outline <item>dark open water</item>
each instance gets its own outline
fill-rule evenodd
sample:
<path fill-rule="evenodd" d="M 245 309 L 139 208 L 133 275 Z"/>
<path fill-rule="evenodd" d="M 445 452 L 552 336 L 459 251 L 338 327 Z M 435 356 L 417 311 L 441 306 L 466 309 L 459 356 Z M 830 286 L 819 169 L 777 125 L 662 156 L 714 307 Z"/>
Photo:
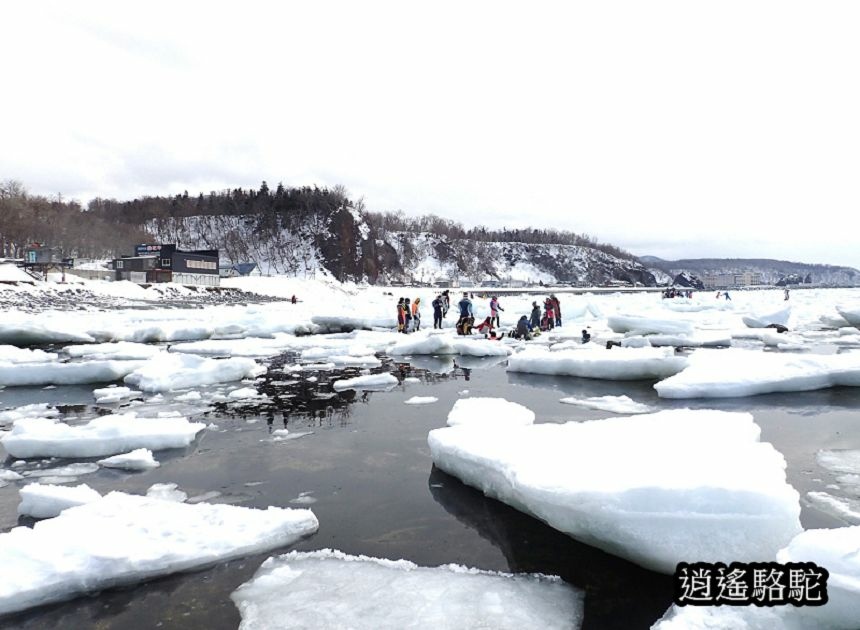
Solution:
<path fill-rule="evenodd" d="M 310 507 L 320 519 L 320 532 L 293 547 L 304 551 L 330 547 L 349 553 L 412 561 L 428 567 L 452 562 L 490 570 L 556 574 L 585 591 L 585 629 L 648 628 L 671 604 L 671 580 L 584 545 L 464 485 L 433 468 L 426 442 L 427 431 L 444 425 L 448 410 L 465 388 L 473 396 L 498 396 L 527 405 L 545 422 L 594 419 L 611 415 L 558 403 L 560 396 L 621 395 L 662 408 L 689 407 L 752 411 L 766 439 L 787 457 L 789 482 L 799 491 L 823 490 L 833 477 L 815 464 L 814 455 L 820 448 L 860 448 L 860 390 L 847 388 L 742 399 L 680 402 L 658 400 L 649 383 L 620 383 L 512 374 L 486 360 L 472 360 L 442 377 L 426 370 L 445 370 L 451 361 L 425 358 L 410 365 L 388 363 L 387 368 L 402 376 L 420 376 L 422 384 L 407 384 L 391 392 L 362 395 L 349 392 L 324 401 L 314 397 L 318 391 L 329 392 L 333 373 L 319 373 L 320 383 L 282 387 L 266 383 L 260 387 L 276 399 L 271 406 L 222 409 L 206 417 L 224 432 L 207 431 L 186 451 L 159 452 L 160 468 L 143 474 L 104 470 L 78 479 L 101 491 L 120 489 L 142 493 L 155 482 L 175 482 L 191 496 L 218 490 L 221 500 L 252 507 L 285 506 L 305 491 L 318 500 Z M 234 629 L 241 620 L 228 595 L 251 577 L 265 558 L 286 549 L 55 605 L 0 620 L 0 628 L 189 628 Z M 16 389 L 0 393 L 0 406 L 35 402 L 92 403 L 91 387 L 68 387 L 49 390 Z M 16 524 L 17 490 L 13 484 L 0 490 L 0 527 L 4 532 Z M 805 506 L 801 517 L 804 527 L 834 527 L 843 523 Z M 313 430 L 313 435 L 282 443 L 268 441 L 269 430 L 286 426 L 292 431 Z M 413 395 L 436 395 L 438 404 L 406 405 L 402 402 Z M 268 380 L 289 380 L 295 377 L 271 372 Z"/>

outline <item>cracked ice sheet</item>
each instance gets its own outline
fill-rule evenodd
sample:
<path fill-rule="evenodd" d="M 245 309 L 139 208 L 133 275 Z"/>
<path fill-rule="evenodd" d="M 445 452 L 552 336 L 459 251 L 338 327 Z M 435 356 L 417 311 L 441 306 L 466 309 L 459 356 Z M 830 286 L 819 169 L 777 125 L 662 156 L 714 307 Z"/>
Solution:
<path fill-rule="evenodd" d="M 189 570 L 289 545 L 318 530 L 318 522 L 311 510 L 272 508 L 262 510 L 219 504 L 186 504 L 114 492 L 100 499 L 64 510 L 59 516 L 36 523 L 33 528 L 19 527 L 0 535 L 0 615 L 121 585 L 138 583 L 158 576 Z"/>
<path fill-rule="evenodd" d="M 786 482 L 784 457 L 768 443 L 759 442 L 760 430 L 750 414 L 703 410 L 672 410 L 653 414 L 576 423 L 515 426 L 476 424 L 437 429 L 429 433 L 428 440 L 434 465 L 487 494 L 539 519 L 581 541 L 656 571 L 672 574 L 678 562 L 692 558 L 703 561 L 752 560 L 772 556 L 800 530 L 798 493 Z"/>
<path fill-rule="evenodd" d="M 665 398 L 737 397 L 779 392 L 809 391 L 837 386 L 860 386 L 860 351 L 834 355 L 802 355 L 730 348 L 721 350 L 696 350 L 689 357 L 687 367 L 682 371 L 654 385 L 659 396 Z"/>
<path fill-rule="evenodd" d="M 252 580 L 242 585 L 232 596 L 242 616 L 241 630 L 256 630 L 274 628 L 343 628 L 377 630 L 410 628 L 438 630 L 468 628 L 519 629 L 523 628 L 574 629 L 581 627 L 583 617 L 584 593 L 557 578 L 540 575 L 495 573 L 451 565 L 432 568 L 420 567 L 405 560 L 396 561 L 349 555 L 328 549 L 314 552 L 293 552 L 266 560 Z"/>

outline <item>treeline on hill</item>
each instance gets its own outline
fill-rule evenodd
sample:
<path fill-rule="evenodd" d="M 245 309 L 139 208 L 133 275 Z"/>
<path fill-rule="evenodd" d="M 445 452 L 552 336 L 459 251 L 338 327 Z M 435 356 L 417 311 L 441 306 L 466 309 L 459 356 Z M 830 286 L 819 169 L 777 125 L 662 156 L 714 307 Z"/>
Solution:
<path fill-rule="evenodd" d="M 29 195 L 20 183 L 10 181 L 0 186 L 0 241 L 4 255 L 16 257 L 27 243 L 37 241 L 61 248 L 66 256 L 107 257 L 130 252 L 134 244 L 159 238 L 186 247 L 218 247 L 233 261 L 264 259 L 274 272 L 296 273 L 308 266 L 308 247 L 317 248 L 327 269 L 340 279 L 367 279 L 371 281 L 397 270 L 398 263 L 388 236 L 397 233 L 429 233 L 453 241 L 572 245 L 588 247 L 633 262 L 636 258 L 618 247 L 598 242 L 590 236 L 551 229 L 492 230 L 485 227 L 466 228 L 460 223 L 432 215 L 408 218 L 402 213 L 367 212 L 362 200 L 352 201 L 344 188 L 286 187 L 279 183 L 273 191 L 264 181 L 258 190 L 238 188 L 193 196 L 186 192 L 172 196 L 147 196 L 127 201 L 95 198 L 84 208 L 76 203 Z"/>
<path fill-rule="evenodd" d="M 114 221 L 86 211 L 76 201 L 65 201 L 29 194 L 20 182 L 9 180 L 0 183 L 0 257 L 19 258 L 23 256 L 23 249 L 30 243 L 39 242 L 62 248 L 64 255 L 96 258 L 109 257 L 120 251 L 127 251 L 136 243 L 143 242 L 149 237 L 140 225 L 124 225 L 119 229 Z"/>

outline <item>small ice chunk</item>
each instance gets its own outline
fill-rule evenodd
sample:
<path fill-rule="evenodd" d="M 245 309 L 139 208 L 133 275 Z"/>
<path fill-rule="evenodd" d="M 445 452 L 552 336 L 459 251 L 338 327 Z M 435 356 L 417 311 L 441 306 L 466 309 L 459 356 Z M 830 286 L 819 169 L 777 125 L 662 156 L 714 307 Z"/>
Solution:
<path fill-rule="evenodd" d="M 373 391 L 390 389 L 398 385 L 398 381 L 396 377 L 389 373 L 381 373 L 379 374 L 370 374 L 349 379 L 338 380 L 334 382 L 333 387 L 337 391 L 348 389 L 352 389 Z"/>
<path fill-rule="evenodd" d="M 648 413 L 654 411 L 651 407 L 634 401 L 624 394 L 620 396 L 607 396 L 583 398 L 567 397 L 560 399 L 561 403 L 579 406 L 591 409 L 607 411 L 614 413 L 625 414 L 633 414 Z"/>
<path fill-rule="evenodd" d="M 527 426 L 533 424 L 535 419 L 535 413 L 523 405 L 500 398 L 475 397 L 457 400 L 448 415 L 447 425 L 451 427 L 464 425 L 484 427 Z"/>
<path fill-rule="evenodd" d="M 102 466 L 108 468 L 114 468 L 137 471 L 144 470 L 148 470 L 160 466 L 159 462 L 156 461 L 151 450 L 145 448 L 141 448 L 126 453 L 117 455 L 104 459 L 98 461 L 97 463 Z"/>
<path fill-rule="evenodd" d="M 180 402 L 187 402 L 198 401 L 202 399 L 202 394 L 198 391 L 191 391 L 184 394 L 177 395 L 173 400 Z"/>
<path fill-rule="evenodd" d="M 438 397 L 428 396 L 424 397 L 418 396 L 414 396 L 404 401 L 405 404 L 414 405 L 419 405 L 430 404 L 434 403 L 438 401 Z"/>
<path fill-rule="evenodd" d="M 46 403 L 37 403 L 22 406 L 4 411 L 0 411 L 0 426 L 11 424 L 18 420 L 25 418 L 54 418 L 60 415 L 59 411 Z"/>
<path fill-rule="evenodd" d="M 19 480 L 23 478 L 20 474 L 14 471 L 6 469 L 0 469 L 0 481 L 15 481 Z"/>
<path fill-rule="evenodd" d="M 421 382 L 419 378 L 415 377 L 407 377 L 402 381 L 405 383 L 414 384 L 418 384 Z"/>
<path fill-rule="evenodd" d="M 97 404 L 106 404 L 119 402 L 126 399 L 141 395 L 142 392 L 131 389 L 127 387 L 112 386 L 107 388 L 95 389 L 93 392 Z"/>
<path fill-rule="evenodd" d="M 61 477 L 75 477 L 96 472 L 99 468 L 98 464 L 87 462 L 80 462 L 58 467 L 43 469 L 33 470 L 25 472 L 24 476 L 29 478 L 33 477 L 37 478 L 48 477 L 54 478 Z"/>
<path fill-rule="evenodd" d="M 222 360 L 177 353 L 163 353 L 150 359 L 125 377 L 125 382 L 135 386 L 146 392 L 158 392 L 176 389 L 188 389 L 218 383 L 236 381 L 249 377 L 256 377 L 267 370 L 250 358 L 236 357 Z"/>
<path fill-rule="evenodd" d="M 147 490 L 146 497 L 167 501 L 183 503 L 188 497 L 187 493 L 178 489 L 177 483 L 155 483 Z"/>
<path fill-rule="evenodd" d="M 38 483 L 32 483 L 20 489 L 21 502 L 18 507 L 18 515 L 29 516 L 39 519 L 52 518 L 57 516 L 65 509 L 98 500 L 102 497 L 98 492 L 84 484 L 72 487 L 67 486 L 45 485 Z"/>
<path fill-rule="evenodd" d="M 241 630 L 260 628 L 350 628 L 356 630 L 471 628 L 515 629 L 530 628 L 576 630 L 582 624 L 584 593 L 555 577 L 541 575 L 496 573 L 452 565 L 430 568 L 420 567 L 406 560 L 394 561 L 346 554 L 327 549 L 313 552 L 293 552 L 265 561 L 252 580 L 244 584 L 231 596 L 242 616 Z"/>

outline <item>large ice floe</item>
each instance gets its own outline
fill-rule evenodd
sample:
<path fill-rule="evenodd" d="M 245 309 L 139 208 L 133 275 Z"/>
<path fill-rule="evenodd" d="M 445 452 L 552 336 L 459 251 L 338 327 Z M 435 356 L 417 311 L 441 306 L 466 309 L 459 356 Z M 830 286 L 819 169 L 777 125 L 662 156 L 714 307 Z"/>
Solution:
<path fill-rule="evenodd" d="M 9 386 L 26 386 L 69 385 L 108 382 L 120 380 L 145 364 L 141 361 L 121 361 L 107 360 L 105 361 L 87 361 L 64 363 L 54 362 L 34 363 L 18 363 L 0 362 L 0 385 Z"/>
<path fill-rule="evenodd" d="M 849 307 L 841 306 L 837 306 L 836 309 L 843 319 L 852 326 L 860 329 L 860 307 L 856 306 Z"/>
<path fill-rule="evenodd" d="M 386 560 L 361 556 L 350 556 L 337 551 L 322 550 L 311 552 L 293 552 L 266 560 L 252 580 L 242 585 L 232 596 L 242 616 L 241 630 L 257 630 L 267 628 L 343 628 L 375 630 L 413 628 L 438 630 L 468 628 L 519 629 L 523 628 L 576 629 L 582 625 L 584 594 L 558 578 L 541 575 L 496 573 L 452 565 L 431 568 L 420 567 L 406 560 Z"/>
<path fill-rule="evenodd" d="M 655 319 L 637 316 L 615 315 L 607 317 L 607 325 L 615 333 L 629 333 L 643 335 L 660 333 L 689 335 L 693 333 L 693 327 L 690 322 L 682 320 Z"/>
<path fill-rule="evenodd" d="M 742 320 L 745 325 L 751 328 L 765 328 L 773 324 L 787 326 L 791 311 L 791 307 L 787 306 L 774 311 L 762 313 L 756 313 L 743 316 Z"/>
<path fill-rule="evenodd" d="M 731 348 L 722 350 L 695 350 L 689 358 L 689 365 L 682 371 L 654 385 L 659 396 L 666 398 L 737 397 L 778 392 L 806 391 L 838 386 L 860 386 L 860 352 L 848 352 L 830 355 L 792 354 Z"/>
<path fill-rule="evenodd" d="M 94 418 L 85 424 L 73 426 L 47 418 L 27 418 L 16 421 L 12 428 L 0 440 L 7 452 L 12 456 L 18 458 L 51 457 L 75 458 L 102 457 L 126 452 L 140 448 L 155 450 L 187 447 L 199 432 L 206 427 L 203 423 L 189 422 L 185 417 L 139 418 L 133 412 L 119 415 L 107 415 Z"/>
<path fill-rule="evenodd" d="M 798 493 L 786 483 L 784 458 L 768 443 L 759 442 L 760 430 L 750 414 L 703 410 L 674 410 L 645 415 L 577 423 L 516 426 L 493 425 L 483 419 L 429 432 L 428 441 L 435 465 L 485 493 L 535 517 L 581 541 L 659 572 L 672 573 L 678 562 L 692 558 L 703 561 L 752 560 L 772 556 L 800 530 Z"/>
<path fill-rule="evenodd" d="M 220 504 L 187 504 L 113 492 L 100 499 L 63 510 L 59 516 L 36 523 L 32 528 L 18 527 L 0 535 L 0 614 L 18 611 L 119 585 L 136 583 L 162 575 L 189 570 L 234 558 L 284 547 L 317 530 L 318 522 L 311 510 L 271 508 L 263 510 Z"/>
<path fill-rule="evenodd" d="M 499 398 L 472 397 L 457 400 L 448 415 L 447 426 L 469 425 L 473 426 L 480 425 L 490 428 L 494 427 L 527 426 L 533 424 L 536 416 L 532 410 L 518 403 L 512 402 Z"/>
<path fill-rule="evenodd" d="M 508 371 L 609 380 L 630 380 L 659 379 L 676 374 L 686 367 L 688 361 L 685 357 L 676 355 L 672 348 L 614 348 L 610 350 L 600 347 L 591 347 L 587 346 L 580 349 L 553 351 L 542 348 L 530 348 L 511 357 L 508 363 Z"/>
<path fill-rule="evenodd" d="M 822 606 L 810 606 L 796 607 L 792 605 L 759 608 L 755 606 L 738 607 L 728 606 L 711 607 L 689 606 L 672 606 L 660 621 L 651 627 L 654 630 L 857 630 L 860 625 L 860 526 L 833 529 L 813 529 L 799 534 L 777 553 L 775 559 L 779 562 L 812 562 L 830 572 L 827 582 L 828 603 Z"/>
<path fill-rule="evenodd" d="M 256 363 L 253 359 L 240 357 L 219 360 L 186 354 L 164 353 L 154 357 L 125 377 L 125 382 L 147 392 L 159 392 L 177 389 L 185 389 L 218 383 L 236 381 L 251 377 L 255 377 L 265 372 L 266 368 Z"/>

